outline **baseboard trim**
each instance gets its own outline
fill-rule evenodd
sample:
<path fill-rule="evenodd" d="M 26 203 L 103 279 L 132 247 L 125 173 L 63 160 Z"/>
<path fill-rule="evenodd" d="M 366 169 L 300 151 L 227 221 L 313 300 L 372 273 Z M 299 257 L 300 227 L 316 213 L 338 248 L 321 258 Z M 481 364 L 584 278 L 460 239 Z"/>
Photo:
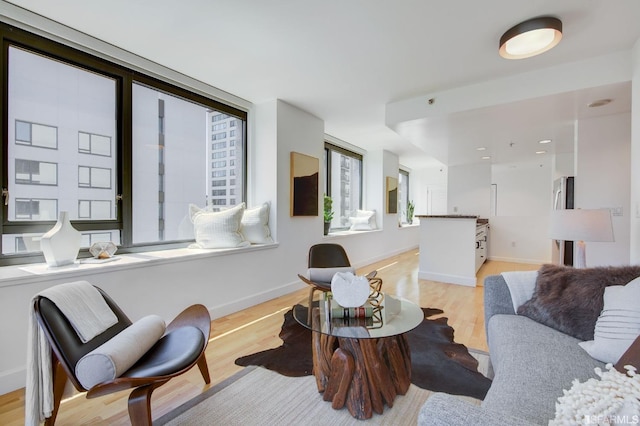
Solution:
<path fill-rule="evenodd" d="M 20 367 L 14 369 L 8 370 L 0 373 L 0 396 L 5 394 L 25 387 L 26 383 L 26 367 Z"/>
<path fill-rule="evenodd" d="M 490 256 L 489 255 L 488 260 L 500 261 L 513 263 L 534 264 L 540 264 L 551 263 L 551 260 L 529 259 L 514 258 L 506 257 Z"/>
<path fill-rule="evenodd" d="M 418 278 L 421 279 L 441 282 L 474 287 L 476 286 L 476 277 L 474 276 L 470 277 L 457 275 L 445 274 L 441 274 L 429 272 L 419 271 L 418 274 Z"/>
<path fill-rule="evenodd" d="M 252 295 L 221 305 L 212 307 L 208 307 L 208 309 L 212 319 L 216 319 L 254 306 L 267 301 L 293 292 L 308 287 L 302 281 L 298 280 L 273 289 Z"/>

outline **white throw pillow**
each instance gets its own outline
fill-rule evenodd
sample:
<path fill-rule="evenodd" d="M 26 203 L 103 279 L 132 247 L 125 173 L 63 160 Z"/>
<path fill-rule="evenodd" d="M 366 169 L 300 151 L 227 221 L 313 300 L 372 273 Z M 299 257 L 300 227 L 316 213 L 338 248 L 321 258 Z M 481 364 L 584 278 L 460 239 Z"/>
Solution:
<path fill-rule="evenodd" d="M 615 364 L 640 334 L 640 286 L 640 276 L 624 286 L 610 286 L 605 288 L 604 295 L 604 308 L 596 323 L 594 334 L 594 340 L 579 343 L 592 357 L 603 362 Z"/>
<path fill-rule="evenodd" d="M 194 231 L 196 244 L 195 247 L 200 248 L 228 248 L 243 247 L 251 244 L 244 237 L 240 231 L 241 221 L 246 205 L 242 203 L 230 209 L 218 212 L 212 212 L 205 209 L 200 209 L 196 206 L 190 204 L 191 219 L 194 225 Z"/>
<path fill-rule="evenodd" d="M 105 343 L 82 357 L 75 366 L 75 372 L 79 382 L 85 389 L 89 389 L 98 384 L 113 380 L 121 375 L 131 367 L 162 337 L 165 331 L 165 321 L 157 315 L 150 315 L 142 318 L 123 330 Z"/>
<path fill-rule="evenodd" d="M 242 218 L 240 231 L 246 240 L 253 244 L 264 244 L 273 243 L 273 241 L 268 224 L 269 220 L 269 211 L 270 207 L 269 203 L 266 202 L 261 206 L 245 210 Z"/>
<path fill-rule="evenodd" d="M 356 210 L 356 217 L 350 217 L 349 220 L 351 225 L 350 230 L 353 231 L 365 231 L 377 229 L 375 214 L 375 210 Z"/>

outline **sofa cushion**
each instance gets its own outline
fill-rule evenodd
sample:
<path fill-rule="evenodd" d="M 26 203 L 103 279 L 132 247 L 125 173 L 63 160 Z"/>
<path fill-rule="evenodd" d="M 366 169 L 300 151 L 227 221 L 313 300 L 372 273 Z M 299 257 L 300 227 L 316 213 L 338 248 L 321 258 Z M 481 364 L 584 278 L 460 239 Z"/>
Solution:
<path fill-rule="evenodd" d="M 538 323 L 524 316 L 506 315 L 494 315 L 490 320 L 488 326 L 488 336 L 489 350 L 495 375 L 490 389 L 482 405 L 485 408 L 524 419 L 530 422 L 545 425 L 554 417 L 556 399 L 563 394 L 563 389 L 569 389 L 574 378 L 582 381 L 595 376 L 594 367 L 604 367 L 604 364 L 592 358 L 578 345 L 579 340 Z"/>
<path fill-rule="evenodd" d="M 517 309 L 518 314 L 529 317 L 538 322 L 575 337 L 581 340 L 592 340 L 594 336 L 594 330 L 597 319 L 603 308 L 603 295 L 605 287 L 613 285 L 624 285 L 640 275 L 640 266 L 603 267 L 578 269 L 570 267 L 546 264 L 542 266 L 539 272 L 533 297 Z"/>

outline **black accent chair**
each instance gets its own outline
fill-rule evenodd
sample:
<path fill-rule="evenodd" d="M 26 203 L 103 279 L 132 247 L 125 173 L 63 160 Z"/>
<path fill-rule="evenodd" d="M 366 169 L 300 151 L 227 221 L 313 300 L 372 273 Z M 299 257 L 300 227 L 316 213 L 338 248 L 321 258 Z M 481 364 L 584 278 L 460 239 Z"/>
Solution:
<path fill-rule="evenodd" d="M 345 250 L 341 245 L 333 243 L 323 243 L 310 246 L 308 257 L 308 268 L 337 268 L 352 267 Z M 299 278 L 311 287 L 309 292 L 308 301 L 308 307 L 312 306 L 313 299 L 315 291 L 326 292 L 331 291 L 331 279 L 324 281 L 312 280 L 298 273 Z M 368 279 L 373 292 L 380 292 L 382 284 L 382 279 L 376 277 L 378 272 L 374 270 L 368 273 L 365 277 Z M 311 310 L 309 310 L 309 317 L 311 314 Z"/>
<path fill-rule="evenodd" d="M 67 378 L 71 381 L 75 388 L 81 392 L 87 392 L 86 397 L 93 398 L 127 389 L 133 389 L 128 400 L 128 410 L 132 425 L 152 425 L 150 401 L 152 392 L 175 376 L 185 373 L 197 364 L 206 384 L 211 383 L 205 354 L 210 332 L 211 320 L 208 310 L 202 305 L 192 305 L 179 314 L 166 328 L 165 333 L 147 353 L 122 375 L 111 381 L 100 383 L 87 390 L 82 386 L 75 375 L 75 364 L 85 355 L 103 344 L 132 324 L 130 320 L 110 297 L 105 292 L 98 288 L 103 297 L 118 319 L 116 324 L 86 343 L 82 343 L 69 321 L 52 301 L 42 296 L 37 296 L 34 301 L 34 308 L 37 320 L 52 348 L 54 405 L 52 415 L 45 420 L 45 425 L 54 425 Z"/>

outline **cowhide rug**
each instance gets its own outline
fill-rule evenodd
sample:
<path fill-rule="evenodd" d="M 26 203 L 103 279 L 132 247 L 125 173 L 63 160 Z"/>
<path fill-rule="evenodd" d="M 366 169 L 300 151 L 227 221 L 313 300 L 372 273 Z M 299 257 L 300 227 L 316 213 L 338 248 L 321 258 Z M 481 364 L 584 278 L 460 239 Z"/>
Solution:
<path fill-rule="evenodd" d="M 431 391 L 470 396 L 482 400 L 491 384 L 490 380 L 477 371 L 478 362 L 469 353 L 465 345 L 453 343 L 454 331 L 447 323 L 447 318 L 428 319 L 428 317 L 444 312 L 438 309 L 422 308 L 425 314 L 425 319 L 418 327 L 406 334 L 411 351 L 412 365 L 412 384 Z M 290 309 L 284 316 L 284 321 L 279 337 L 284 341 L 280 347 L 263 351 L 236 359 L 235 364 L 242 366 L 257 365 L 290 377 L 298 377 L 312 374 L 311 331 L 296 322 Z"/>

